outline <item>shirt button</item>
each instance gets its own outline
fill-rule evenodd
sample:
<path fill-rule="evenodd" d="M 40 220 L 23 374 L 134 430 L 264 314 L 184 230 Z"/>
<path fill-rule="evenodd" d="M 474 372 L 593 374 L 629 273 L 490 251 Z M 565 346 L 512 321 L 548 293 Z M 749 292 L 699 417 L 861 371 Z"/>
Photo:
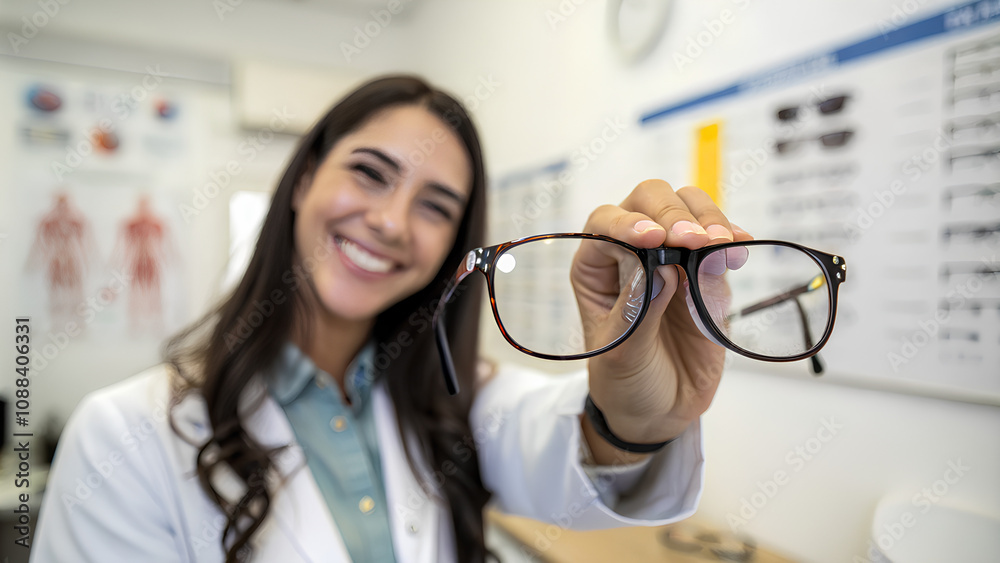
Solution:
<path fill-rule="evenodd" d="M 366 495 L 360 500 L 359 504 L 359 508 L 362 513 L 366 514 L 370 514 L 374 510 L 375 506 L 375 502 L 371 497 Z"/>
<path fill-rule="evenodd" d="M 414 522 L 410 522 L 408 526 L 408 531 L 413 534 L 417 533 L 419 530 L 418 526 Z"/>
<path fill-rule="evenodd" d="M 330 425 L 335 432 L 341 432 L 346 429 L 347 425 L 346 417 L 341 416 L 336 416 L 331 420 Z"/>

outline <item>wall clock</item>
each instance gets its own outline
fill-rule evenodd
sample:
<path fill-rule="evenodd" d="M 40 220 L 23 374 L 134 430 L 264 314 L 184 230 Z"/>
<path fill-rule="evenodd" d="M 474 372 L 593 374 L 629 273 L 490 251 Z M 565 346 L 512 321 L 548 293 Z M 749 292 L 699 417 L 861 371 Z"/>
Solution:
<path fill-rule="evenodd" d="M 670 0 L 609 0 L 607 19 L 611 44 L 626 63 L 636 63 L 649 55 L 665 33 L 674 1 Z"/>

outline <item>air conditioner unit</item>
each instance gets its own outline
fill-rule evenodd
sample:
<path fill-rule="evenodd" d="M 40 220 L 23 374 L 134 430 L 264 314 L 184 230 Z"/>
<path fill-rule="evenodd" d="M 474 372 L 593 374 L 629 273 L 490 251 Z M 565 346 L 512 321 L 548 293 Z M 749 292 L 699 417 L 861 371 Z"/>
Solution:
<path fill-rule="evenodd" d="M 232 85 L 234 112 L 240 128 L 251 131 L 269 128 L 278 133 L 300 135 L 306 132 L 329 108 L 333 103 L 364 82 L 367 77 L 353 70 L 302 66 L 254 61 L 245 61 L 234 64 Z M 281 131 L 274 130 L 275 116 L 282 116 Z"/>

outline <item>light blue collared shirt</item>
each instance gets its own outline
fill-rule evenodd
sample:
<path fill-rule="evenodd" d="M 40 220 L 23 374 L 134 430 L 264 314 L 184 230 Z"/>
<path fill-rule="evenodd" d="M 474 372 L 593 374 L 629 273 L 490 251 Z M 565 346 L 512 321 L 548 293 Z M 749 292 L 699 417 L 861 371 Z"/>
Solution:
<path fill-rule="evenodd" d="M 270 393 L 284 411 L 342 537 L 352 560 L 356 562 L 395 562 L 390 523 L 371 396 L 374 348 L 370 343 L 358 355 L 346 371 L 345 386 L 351 405 L 345 404 L 333 377 L 320 369 L 290 340 L 285 345 L 275 365 L 269 384 Z"/>

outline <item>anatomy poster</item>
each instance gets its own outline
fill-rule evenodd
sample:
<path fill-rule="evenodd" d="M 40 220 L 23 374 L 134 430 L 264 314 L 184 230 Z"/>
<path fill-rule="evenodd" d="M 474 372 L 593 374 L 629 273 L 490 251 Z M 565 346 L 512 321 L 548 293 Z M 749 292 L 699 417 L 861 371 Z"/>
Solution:
<path fill-rule="evenodd" d="M 93 271 L 99 260 L 90 222 L 80 211 L 67 192 L 55 192 L 51 209 L 37 220 L 34 232 L 34 242 L 29 253 L 27 267 L 29 271 L 41 270 L 50 318 L 54 324 L 70 322 L 76 314 L 77 305 L 84 301 L 84 288 L 86 275 Z"/>
<path fill-rule="evenodd" d="M 111 271 L 120 273 L 127 298 L 127 314 L 130 331 L 159 333 L 164 326 L 163 305 L 166 278 L 178 263 L 178 258 L 171 236 L 171 231 L 164 216 L 158 215 L 153 208 L 148 195 L 141 195 L 134 213 L 123 220 L 119 228 L 111 261 Z"/>
<path fill-rule="evenodd" d="M 24 264 L 21 294 L 34 311 L 46 313 L 35 317 L 35 324 L 53 331 L 95 338 L 162 338 L 178 327 L 181 321 L 176 314 L 183 299 L 180 281 L 184 266 L 178 252 L 176 219 L 171 212 L 178 205 L 165 196 L 146 193 L 127 185 L 105 186 L 70 184 L 47 189 L 32 187 L 24 191 L 21 204 L 31 217 L 34 243 Z M 49 198 L 30 197 L 48 191 Z"/>
<path fill-rule="evenodd" d="M 39 65 L 6 67 L 2 98 L 8 109 L 2 121 L 11 144 L 7 155 L 19 164 L 3 177 L 13 208 L 18 210 L 8 243 L 12 261 L 9 267 L 20 300 L 32 314 L 34 330 L 60 340 L 114 343 L 123 339 L 159 342 L 191 319 L 183 318 L 187 306 L 182 285 L 184 262 L 181 258 L 188 234 L 177 210 L 192 179 L 196 154 L 191 145 L 193 118 L 190 97 L 168 83 L 154 64 L 146 73 L 91 76 Z"/>

